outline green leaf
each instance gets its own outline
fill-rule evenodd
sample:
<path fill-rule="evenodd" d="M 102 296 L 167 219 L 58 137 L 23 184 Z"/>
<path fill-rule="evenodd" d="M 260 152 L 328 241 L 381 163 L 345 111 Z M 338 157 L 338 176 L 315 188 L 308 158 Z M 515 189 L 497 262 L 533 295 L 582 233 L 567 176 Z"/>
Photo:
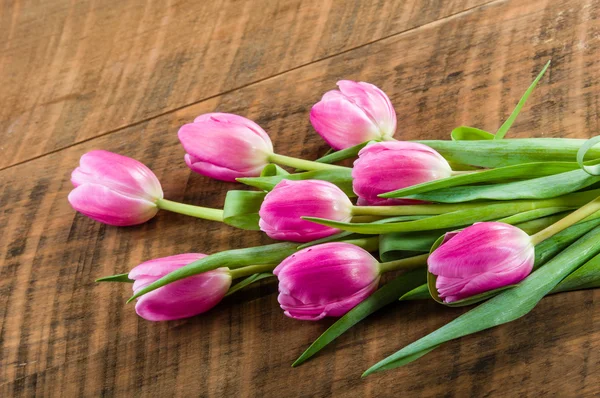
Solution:
<path fill-rule="evenodd" d="M 227 224 L 241 229 L 250 230 L 260 230 L 258 223 L 260 218 L 258 214 L 263 201 L 266 194 L 263 192 L 234 190 L 227 191 L 223 212 L 223 221 Z"/>
<path fill-rule="evenodd" d="M 128 274 L 130 273 L 124 273 L 122 274 L 118 274 L 99 278 L 94 281 L 97 282 L 115 282 L 128 283 L 132 283 L 135 281 L 130 279 L 129 280 Z"/>
<path fill-rule="evenodd" d="M 537 229 L 537 223 L 525 224 L 531 221 L 542 219 L 547 220 L 552 220 L 549 225 L 547 222 L 543 222 L 543 226 L 540 230 L 553 223 L 553 220 L 557 220 L 565 216 L 564 214 L 560 214 L 555 217 L 548 217 L 559 213 L 563 213 L 575 209 L 571 207 L 549 207 L 540 209 L 532 210 L 520 213 L 497 220 L 498 222 L 502 222 L 513 225 L 520 224 L 519 227 L 524 230 L 528 229 Z M 535 230 L 535 232 L 526 232 L 530 235 L 539 231 Z"/>
<path fill-rule="evenodd" d="M 600 175 L 600 164 L 591 165 L 591 166 L 584 165 L 584 160 L 586 153 L 594 147 L 600 140 L 600 136 L 596 136 L 586 141 L 580 148 L 577 153 L 576 159 L 579 166 L 587 173 L 591 175 L 596 176 Z"/>
<path fill-rule="evenodd" d="M 427 299 L 431 299 L 431 297 L 427 282 L 410 291 L 403 295 L 398 299 L 401 301 L 409 301 Z"/>
<path fill-rule="evenodd" d="M 435 346 L 407 356 L 387 364 L 377 371 L 382 371 L 399 367 L 414 361 L 418 359 L 437 348 L 439 346 Z M 366 372 L 362 374 L 363 379 L 370 374 Z"/>
<path fill-rule="evenodd" d="M 495 135 L 495 140 L 503 139 L 505 135 L 508 131 L 516 119 L 521 110 L 529 96 L 533 91 L 538 83 L 545 73 L 550 64 L 549 60 L 545 65 L 542 70 L 535 79 L 526 91 L 519 101 L 517 105 L 509 117 L 501 126 Z"/>
<path fill-rule="evenodd" d="M 261 172 L 260 176 L 263 177 L 269 177 L 281 175 L 287 175 L 291 174 L 278 165 L 274 164 L 269 164 L 265 166 Z"/>
<path fill-rule="evenodd" d="M 535 252 L 534 270 L 540 267 L 552 258 L 575 242 L 579 238 L 593 229 L 600 226 L 600 212 L 598 212 L 593 215 L 547 239 L 536 245 Z"/>
<path fill-rule="evenodd" d="M 358 152 L 363 148 L 370 142 L 377 142 L 377 140 L 373 141 L 370 141 L 359 144 L 355 146 L 334 152 L 324 156 L 316 160 L 316 162 L 325 163 L 329 164 L 338 162 L 349 158 L 353 158 L 358 156 Z"/>
<path fill-rule="evenodd" d="M 194 275 L 222 267 L 227 267 L 233 269 L 252 265 L 273 264 L 277 264 L 290 255 L 297 251 L 297 244 L 286 242 L 248 248 L 228 250 L 210 255 L 193 262 L 170 273 L 147 286 L 135 293 L 128 301 L 128 303 L 142 295 L 173 282 Z"/>
<path fill-rule="evenodd" d="M 328 181 L 336 185 L 346 193 L 350 197 L 356 197 L 352 189 L 352 177 L 351 175 L 352 169 L 348 168 L 343 169 L 311 171 L 293 174 L 279 174 L 271 176 L 257 177 L 237 178 L 238 181 L 247 185 L 252 186 L 265 191 L 271 191 L 278 183 L 284 179 L 297 181 L 300 180 L 308 180 L 312 179 Z"/>
<path fill-rule="evenodd" d="M 260 273 L 254 274 L 249 276 L 243 280 L 231 287 L 225 295 L 226 297 L 256 282 L 269 277 L 274 277 L 273 273 Z"/>
<path fill-rule="evenodd" d="M 541 299 L 548 293 L 564 278 L 600 251 L 600 228 L 597 227 L 588 233 L 543 266 L 535 271 L 517 286 L 501 293 L 464 314 L 444 326 L 379 362 L 366 371 L 364 376 L 381 370 L 394 368 L 396 364 L 403 365 L 412 361 L 415 356 L 451 340 L 512 321 L 521 317 L 530 312 Z"/>
<path fill-rule="evenodd" d="M 418 269 L 403 274 L 386 284 L 365 300 L 359 304 L 338 320 L 319 337 L 312 344 L 291 366 L 298 366 L 313 356 L 334 340 L 359 322 L 386 305 L 395 301 L 406 292 L 421 284 L 425 281 L 425 274 L 423 269 Z"/>
<path fill-rule="evenodd" d="M 486 182 L 498 181 L 510 179 L 529 179 L 537 177 L 543 177 L 579 169 L 579 167 L 576 162 L 541 162 L 539 163 L 528 163 L 474 172 L 475 173 L 457 175 L 416 185 L 379 195 L 380 197 L 391 198 L 399 198 L 443 189 L 453 187 Z"/>
<path fill-rule="evenodd" d="M 340 240 L 354 235 L 356 237 L 364 236 L 366 235 L 361 235 L 350 232 L 343 232 L 323 238 L 309 242 L 303 244 L 298 246 L 298 250 L 317 245 L 331 242 L 335 242 Z"/>
<path fill-rule="evenodd" d="M 566 195 L 558 198 L 527 201 L 511 201 L 489 204 L 484 204 L 480 206 L 433 216 L 420 220 L 385 224 L 363 223 L 348 223 L 312 217 L 303 217 L 303 219 L 347 231 L 364 234 L 382 234 L 396 232 L 406 232 L 442 229 L 468 225 L 473 223 L 492 220 L 531 210 L 553 207 L 579 207 L 594 199 L 600 194 L 600 189 Z"/>
<path fill-rule="evenodd" d="M 579 148 L 584 144 L 585 140 L 579 139 L 539 138 L 524 139 L 480 140 L 471 141 L 427 140 L 415 141 L 429 146 L 437 151 L 450 162 L 489 168 L 501 167 L 519 164 L 537 162 L 573 162 L 576 158 Z M 592 148 L 587 152 L 591 159 L 600 159 L 600 149 Z"/>
<path fill-rule="evenodd" d="M 598 254 L 579 268 L 562 280 L 559 285 L 554 288 L 551 293 L 556 293 L 561 292 L 594 288 L 600 287 L 600 254 Z"/>
<path fill-rule="evenodd" d="M 446 188 L 410 196 L 408 198 L 440 203 L 460 203 L 477 200 L 506 200 L 529 199 L 544 199 L 560 196 L 586 188 L 600 181 L 600 176 L 592 176 L 582 170 L 575 170 L 562 173 L 528 180 L 497 184 Z"/>
<path fill-rule="evenodd" d="M 383 262 L 393 261 L 407 256 L 407 251 L 409 255 L 413 255 L 417 252 L 425 253 L 429 252 L 431 247 L 436 240 L 449 230 L 433 230 L 417 233 L 391 233 L 381 235 L 379 241 L 379 256 Z"/>
<path fill-rule="evenodd" d="M 495 136 L 492 133 L 472 127 L 465 126 L 461 126 L 452 130 L 451 135 L 451 139 L 455 141 L 468 140 L 493 140 Z"/>

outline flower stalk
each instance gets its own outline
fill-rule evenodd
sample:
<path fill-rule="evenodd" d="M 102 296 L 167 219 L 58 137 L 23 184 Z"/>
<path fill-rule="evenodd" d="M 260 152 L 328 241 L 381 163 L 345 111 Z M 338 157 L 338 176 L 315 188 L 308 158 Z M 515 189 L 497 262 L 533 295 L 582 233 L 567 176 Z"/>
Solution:
<path fill-rule="evenodd" d="M 164 199 L 159 199 L 156 203 L 158 208 L 176 213 L 194 217 L 209 220 L 223 222 L 223 210 L 219 209 L 197 206 L 180 203 Z"/>

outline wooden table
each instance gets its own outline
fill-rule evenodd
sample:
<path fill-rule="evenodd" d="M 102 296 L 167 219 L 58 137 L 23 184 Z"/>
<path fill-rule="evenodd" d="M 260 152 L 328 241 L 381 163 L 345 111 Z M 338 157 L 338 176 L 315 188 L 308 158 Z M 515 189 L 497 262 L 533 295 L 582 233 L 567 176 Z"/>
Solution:
<path fill-rule="evenodd" d="M 328 148 L 311 127 L 307 116 L 312 105 L 341 78 L 373 82 L 389 94 L 399 116 L 397 139 L 447 138 L 452 127 L 468 125 L 494 131 L 511 111 L 520 95 L 549 58 L 553 64 L 510 133 L 510 137 L 589 137 L 599 133 L 600 91 L 600 2 L 592 0 L 446 0 L 364 1 L 300 0 L 226 1 L 126 1 L 8 0 L 0 8 L 0 396 L 233 396 L 263 397 L 354 396 L 445 396 L 449 397 L 524 396 L 590 397 L 600 393 L 600 291 L 583 291 L 547 297 L 525 319 L 446 344 L 410 366 L 360 379 L 361 372 L 378 360 L 453 319 L 465 309 L 448 309 L 431 302 L 397 303 L 365 320 L 305 365 L 293 370 L 289 365 L 332 321 L 300 322 L 284 317 L 276 302 L 276 285 L 271 281 L 229 298 L 210 313 L 183 321 L 159 323 L 143 321 L 125 301 L 131 292 L 129 284 L 94 284 L 96 277 L 124 272 L 146 259 L 184 252 L 209 252 L 269 243 L 261 233 L 239 231 L 217 223 L 161 212 L 154 220 L 138 227 L 118 228 L 101 225 L 73 211 L 67 201 L 70 173 L 87 150 L 103 148 L 139 159 L 157 172 L 167 198 L 193 204 L 221 207 L 227 189 L 238 187 L 195 175 L 183 164 L 183 152 L 176 135 L 179 126 L 211 110 L 235 113 L 254 119 L 270 133 L 278 152 L 312 159 Z"/>

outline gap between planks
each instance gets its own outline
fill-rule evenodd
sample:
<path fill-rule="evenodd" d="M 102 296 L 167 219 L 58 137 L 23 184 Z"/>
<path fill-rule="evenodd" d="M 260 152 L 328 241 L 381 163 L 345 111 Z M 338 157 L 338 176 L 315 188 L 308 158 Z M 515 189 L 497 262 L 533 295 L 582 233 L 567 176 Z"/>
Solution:
<path fill-rule="evenodd" d="M 262 78 L 239 86 L 189 103 L 145 118 L 105 132 L 89 138 L 74 142 L 64 147 L 54 149 L 43 154 L 0 168 L 0 172 L 62 151 L 81 144 L 133 127 L 181 110 L 194 105 L 258 84 L 278 77 L 305 67 L 366 47 L 370 45 L 396 37 L 430 26 L 434 26 L 445 21 L 467 14 L 495 3 L 507 2 L 509 0 L 491 0 L 489 1 L 443 17 L 416 27 L 409 28 L 362 44 L 294 67 L 267 77 Z"/>

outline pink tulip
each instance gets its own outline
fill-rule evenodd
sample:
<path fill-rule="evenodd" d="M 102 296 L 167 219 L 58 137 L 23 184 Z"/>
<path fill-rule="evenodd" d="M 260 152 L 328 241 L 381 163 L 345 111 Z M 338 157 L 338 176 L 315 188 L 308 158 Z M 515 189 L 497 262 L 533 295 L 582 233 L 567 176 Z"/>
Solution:
<path fill-rule="evenodd" d="M 395 111 L 387 95 L 377 87 L 368 83 L 342 80 L 337 83 L 340 91 L 334 90 L 325 93 L 321 100 L 313 106 L 310 115 L 310 121 L 315 129 L 332 148 L 337 149 L 348 148 L 370 140 L 387 140 L 392 139 L 396 129 L 397 120 Z"/>
<path fill-rule="evenodd" d="M 152 291 L 138 298 L 135 308 L 138 315 L 143 318 L 150 321 L 162 321 L 173 320 L 190 317 L 203 313 L 211 309 L 221 301 L 231 285 L 232 280 L 228 268 L 221 268 L 199 274 L 176 281 Z M 160 278 L 188 264 L 206 256 L 205 254 L 195 253 L 188 253 L 150 260 L 137 266 L 130 271 L 129 278 L 135 280 L 133 287 L 134 294 Z"/>
<path fill-rule="evenodd" d="M 184 158 L 189 168 L 200 174 L 220 180 L 233 182 L 237 177 L 254 177 L 259 176 L 262 170 L 269 162 L 269 157 L 273 152 L 273 147 L 270 139 L 266 132 L 258 125 L 252 121 L 238 115 L 223 113 L 209 113 L 197 117 L 194 121 L 181 127 L 178 133 L 179 139 L 187 153 Z"/>
<path fill-rule="evenodd" d="M 529 275 L 532 270 L 534 262 L 534 246 L 529 236 L 519 228 L 499 222 L 481 222 L 468 227 L 461 231 L 446 234 L 443 243 L 428 257 L 428 266 L 429 272 L 437 276 L 436 285 L 440 298 L 449 303 L 491 290 L 517 283 Z"/>
<path fill-rule="evenodd" d="M 278 301 L 288 317 L 303 320 L 318 320 L 327 316 L 336 317 L 342 316 L 373 293 L 377 288 L 380 277 L 378 261 L 365 250 L 357 246 L 346 243 L 336 242 L 317 245 L 301 250 L 287 258 L 277 266 L 273 272 L 279 278 L 279 292 Z"/>
<path fill-rule="evenodd" d="M 430 147 L 417 143 L 398 141 L 372 143 L 366 146 L 359 153 L 359 157 L 354 163 L 352 174 L 353 180 L 353 189 L 359 198 L 358 205 L 387 205 L 424 203 L 420 201 L 406 199 L 387 199 L 378 197 L 378 195 L 384 193 L 434 180 L 452 176 L 452 169 L 446 160 L 438 153 Z"/>
<path fill-rule="evenodd" d="M 340 230 L 304 220 L 300 217 L 307 216 L 324 218 L 340 221 L 349 221 L 352 216 L 352 203 L 340 188 L 329 182 L 317 180 L 307 180 L 299 181 L 283 180 L 277 184 L 273 190 L 266 195 L 259 212 L 260 219 L 259 223 L 260 229 L 273 239 L 301 242 L 305 242 L 326 237 L 339 232 Z"/>
<path fill-rule="evenodd" d="M 72 207 L 76 210 L 95 220 L 111 225 L 122 226 L 136 225 L 148 221 L 158 212 L 156 201 L 163 198 L 163 193 L 160 183 L 154 173 L 146 166 L 134 159 L 103 150 L 94 150 L 83 155 L 80 160 L 80 165 L 72 172 L 71 181 L 75 188 L 70 192 L 68 199 Z"/>

